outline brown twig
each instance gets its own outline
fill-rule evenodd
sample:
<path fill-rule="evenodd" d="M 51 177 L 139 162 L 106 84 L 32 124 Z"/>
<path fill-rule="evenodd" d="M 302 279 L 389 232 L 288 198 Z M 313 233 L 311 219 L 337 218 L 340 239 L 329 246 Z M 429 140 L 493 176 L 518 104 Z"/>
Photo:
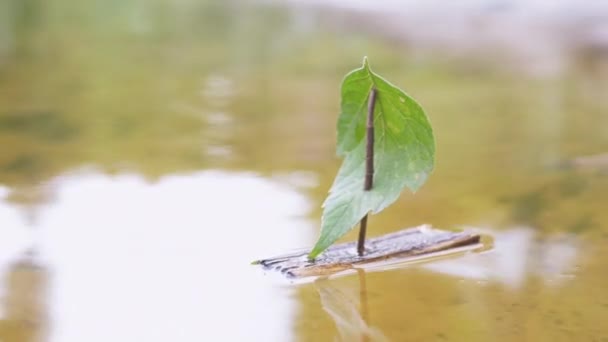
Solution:
<path fill-rule="evenodd" d="M 366 127 L 366 168 L 364 186 L 364 191 L 368 191 L 372 189 L 373 184 L 374 164 L 374 112 L 377 92 L 375 88 L 372 88 L 370 92 L 368 104 L 368 111 Z M 368 216 L 367 214 L 361 219 L 357 251 L 359 256 L 363 256 L 365 249 L 365 240 Z"/>

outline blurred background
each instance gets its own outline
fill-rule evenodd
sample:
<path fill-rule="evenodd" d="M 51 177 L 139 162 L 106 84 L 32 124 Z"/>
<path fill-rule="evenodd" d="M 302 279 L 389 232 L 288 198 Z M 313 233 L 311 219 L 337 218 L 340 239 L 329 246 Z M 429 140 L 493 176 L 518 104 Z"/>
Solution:
<path fill-rule="evenodd" d="M 158 0 L 86 1 L 0 0 L 0 341 L 330 341 L 379 340 L 402 341 L 606 341 L 608 306 L 608 77 L 608 4 L 600 1 L 497 0 L 435 1 L 348 1 Z M 341 162 L 335 155 L 335 125 L 339 109 L 339 85 L 345 73 L 359 66 L 367 55 L 373 68 L 421 102 L 434 126 L 437 145 L 436 170 L 416 196 L 405 192 L 396 204 L 370 219 L 369 234 L 373 236 L 424 223 L 447 229 L 475 228 L 486 235 L 487 251 L 422 265 L 301 284 L 281 284 L 248 263 L 253 260 L 313 244 L 319 232 L 321 205 Z"/>

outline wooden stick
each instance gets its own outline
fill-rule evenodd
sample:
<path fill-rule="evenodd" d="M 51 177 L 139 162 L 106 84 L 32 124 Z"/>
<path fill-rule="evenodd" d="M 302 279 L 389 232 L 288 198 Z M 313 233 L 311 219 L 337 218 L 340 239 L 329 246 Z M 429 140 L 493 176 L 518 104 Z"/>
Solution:
<path fill-rule="evenodd" d="M 374 112 L 377 92 L 375 88 L 371 88 L 368 104 L 368 111 L 366 127 L 366 168 L 364 186 L 364 191 L 368 191 L 372 189 L 373 184 L 374 164 Z M 368 216 L 367 214 L 361 219 L 357 251 L 359 256 L 363 256 L 365 251 L 365 240 Z"/>
<path fill-rule="evenodd" d="M 360 224 L 360 226 L 358 242 L 357 247 L 357 252 L 359 256 L 363 256 L 365 251 L 365 241 L 367 224 L 368 218 L 368 214 L 367 214 L 361 219 Z"/>
<path fill-rule="evenodd" d="M 379 265 L 385 263 L 382 269 L 394 262 L 404 263 L 427 261 L 439 256 L 490 247 L 480 244 L 481 235 L 470 231 L 460 232 L 453 232 L 433 228 L 427 225 L 417 227 L 406 229 L 369 239 L 367 248 L 363 257 L 356 254 L 357 241 L 349 242 L 333 245 L 324 252 L 324 257 L 316 260 L 306 259 L 309 249 L 303 249 L 287 254 L 259 260 L 252 263 L 261 265 L 265 270 L 272 270 L 282 274 L 289 278 L 303 278 L 315 276 L 326 276 L 345 271 L 362 268 L 378 269 Z"/>

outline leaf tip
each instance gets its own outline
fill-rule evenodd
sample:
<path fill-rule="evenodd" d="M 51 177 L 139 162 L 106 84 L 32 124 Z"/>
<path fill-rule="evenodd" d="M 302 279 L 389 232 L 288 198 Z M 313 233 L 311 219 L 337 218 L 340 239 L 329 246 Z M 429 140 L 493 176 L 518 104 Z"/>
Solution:
<path fill-rule="evenodd" d="M 369 70 L 369 64 L 368 57 L 366 56 L 364 56 L 363 61 L 363 68 L 367 70 Z"/>

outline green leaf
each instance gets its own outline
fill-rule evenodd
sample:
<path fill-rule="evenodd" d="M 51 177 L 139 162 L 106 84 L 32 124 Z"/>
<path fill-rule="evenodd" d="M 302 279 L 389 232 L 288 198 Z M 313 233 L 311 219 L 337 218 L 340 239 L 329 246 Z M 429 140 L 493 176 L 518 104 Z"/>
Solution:
<path fill-rule="evenodd" d="M 337 154 L 345 158 L 323 207 L 321 234 L 309 256 L 312 260 L 350 230 L 368 213 L 378 213 L 398 199 L 402 190 L 407 187 L 414 192 L 422 186 L 433 169 L 435 148 L 433 133 L 429 122 L 421 106 L 408 95 L 373 72 L 365 58 L 362 67 L 351 72 L 343 79 L 341 90 L 341 113 L 337 123 L 338 133 Z M 366 124 L 368 99 L 373 86 L 377 91 L 374 115 L 374 129 L 375 135 L 373 188 L 369 191 L 364 191 L 366 143 Z"/>

